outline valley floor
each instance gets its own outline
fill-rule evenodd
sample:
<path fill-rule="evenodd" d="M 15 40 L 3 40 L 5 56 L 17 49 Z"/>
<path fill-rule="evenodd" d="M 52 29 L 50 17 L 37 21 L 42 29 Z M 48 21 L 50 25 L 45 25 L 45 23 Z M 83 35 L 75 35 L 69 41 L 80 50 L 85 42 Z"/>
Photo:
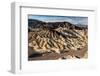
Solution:
<path fill-rule="evenodd" d="M 70 50 L 60 53 L 60 54 L 52 52 L 50 53 L 37 54 L 35 53 L 30 55 L 28 59 L 29 61 L 38 60 L 59 60 L 72 59 L 79 59 L 86 58 L 84 59 L 88 58 L 87 47 L 85 47 L 81 49 L 76 51 L 74 50 Z M 30 49 L 29 48 L 29 50 L 30 50 Z"/>

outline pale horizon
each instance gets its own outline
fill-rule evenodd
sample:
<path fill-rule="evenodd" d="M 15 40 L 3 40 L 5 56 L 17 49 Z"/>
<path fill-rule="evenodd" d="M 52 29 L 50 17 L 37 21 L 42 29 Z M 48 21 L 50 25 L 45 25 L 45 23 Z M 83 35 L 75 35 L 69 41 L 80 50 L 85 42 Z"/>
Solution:
<path fill-rule="evenodd" d="M 88 25 L 88 17 L 84 17 L 72 16 L 56 16 L 42 15 L 30 15 L 29 14 L 28 19 L 34 19 L 46 22 L 65 22 L 63 21 L 69 22 L 73 24 L 77 24 Z"/>

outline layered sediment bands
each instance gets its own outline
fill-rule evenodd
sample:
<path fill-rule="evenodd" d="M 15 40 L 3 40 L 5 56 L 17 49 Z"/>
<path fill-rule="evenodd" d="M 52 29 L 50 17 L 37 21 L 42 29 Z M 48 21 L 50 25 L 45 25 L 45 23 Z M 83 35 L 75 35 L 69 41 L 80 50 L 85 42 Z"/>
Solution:
<path fill-rule="evenodd" d="M 87 49 L 85 49 L 84 53 L 82 50 L 82 48 L 86 47 L 85 48 L 87 48 L 88 37 L 87 32 L 88 31 L 87 26 L 81 27 L 74 25 L 68 22 L 50 22 L 48 23 L 36 20 L 29 20 L 29 26 L 28 30 L 29 28 L 28 35 L 28 45 L 32 50 L 32 51 L 40 54 L 45 53 L 54 53 L 61 54 L 63 52 L 69 51 L 68 55 L 69 54 L 75 54 L 75 55 L 77 54 L 76 58 L 77 57 L 78 58 L 78 54 L 80 55 L 81 54 L 81 56 L 79 56 L 80 57 L 84 57 L 83 54 L 84 56 L 87 51 Z M 71 53 L 72 52 L 74 53 Z"/>

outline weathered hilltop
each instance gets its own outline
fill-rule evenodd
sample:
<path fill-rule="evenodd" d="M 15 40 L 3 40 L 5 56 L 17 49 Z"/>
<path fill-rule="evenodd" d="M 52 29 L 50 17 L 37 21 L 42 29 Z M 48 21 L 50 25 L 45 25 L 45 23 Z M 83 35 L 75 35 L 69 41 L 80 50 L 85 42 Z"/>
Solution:
<path fill-rule="evenodd" d="M 78 26 L 65 21 L 63 22 L 45 22 L 37 20 L 31 19 L 29 19 L 28 24 L 28 45 L 30 49 L 31 47 L 33 52 L 31 53 L 45 53 L 52 52 L 60 54 L 60 53 L 73 50 L 77 52 L 77 51 L 81 50 L 81 49 L 86 47 L 87 49 L 87 44 L 88 40 L 87 42 L 88 37 L 87 33 L 88 29 L 86 25 L 82 26 Z M 84 53 L 88 51 L 86 49 Z"/>

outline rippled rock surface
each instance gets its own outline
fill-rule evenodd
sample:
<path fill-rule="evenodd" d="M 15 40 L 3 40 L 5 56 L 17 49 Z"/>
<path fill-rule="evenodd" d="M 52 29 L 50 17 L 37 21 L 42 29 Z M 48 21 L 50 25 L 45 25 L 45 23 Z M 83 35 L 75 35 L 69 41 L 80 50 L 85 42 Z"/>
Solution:
<path fill-rule="evenodd" d="M 53 56 L 55 54 L 59 55 L 57 59 L 61 58 L 62 59 L 69 59 L 69 57 L 76 58 L 81 58 L 85 56 L 85 54 L 87 54 L 88 35 L 87 34 L 88 29 L 87 26 L 83 25 L 85 26 L 80 26 L 74 25 L 68 22 L 48 22 L 48 23 L 41 21 L 35 20 L 31 20 L 30 18 L 28 25 L 29 25 L 28 28 L 28 44 L 29 50 L 28 48 L 29 55 L 30 57 L 33 53 L 33 55 L 37 54 L 41 54 L 41 57 L 44 56 L 48 55 Z M 49 59 L 53 58 L 51 57 L 52 58 L 47 58 Z M 30 49 L 31 47 L 31 51 Z M 41 58 L 40 59 L 41 61 Z"/>

